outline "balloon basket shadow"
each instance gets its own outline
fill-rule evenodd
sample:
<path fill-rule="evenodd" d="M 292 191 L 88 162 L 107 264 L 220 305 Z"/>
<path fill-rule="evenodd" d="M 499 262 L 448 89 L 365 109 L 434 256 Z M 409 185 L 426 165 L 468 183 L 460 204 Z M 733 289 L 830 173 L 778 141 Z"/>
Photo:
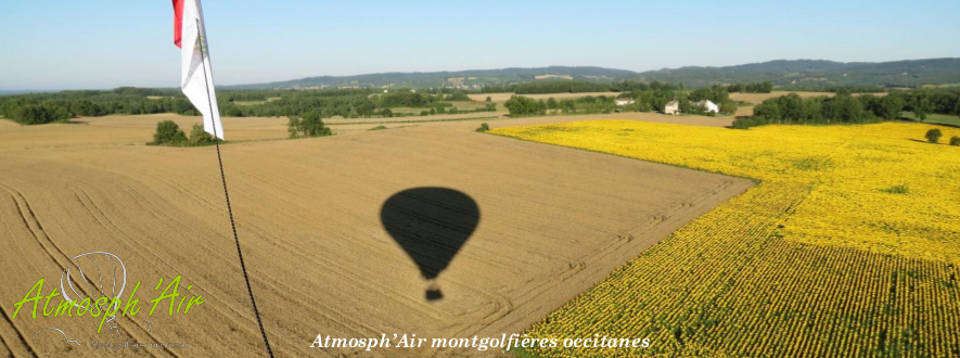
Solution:
<path fill-rule="evenodd" d="M 425 297 L 427 301 L 435 301 L 440 300 L 444 298 L 444 296 L 438 285 L 437 285 L 435 281 L 431 281 L 428 285 L 425 291 Z"/>

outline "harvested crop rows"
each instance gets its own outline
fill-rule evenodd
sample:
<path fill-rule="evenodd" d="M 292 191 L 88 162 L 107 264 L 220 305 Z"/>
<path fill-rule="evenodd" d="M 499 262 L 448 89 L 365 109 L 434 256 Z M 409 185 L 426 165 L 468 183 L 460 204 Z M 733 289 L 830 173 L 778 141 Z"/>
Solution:
<path fill-rule="evenodd" d="M 690 223 L 612 274 L 607 279 L 535 325 L 526 333 L 539 337 L 587 336 L 598 333 L 614 337 L 651 337 L 654 343 L 645 353 L 700 355 L 851 356 L 860 355 L 943 356 L 960 354 L 960 281 L 960 187 L 946 184 L 960 182 L 960 149 L 918 142 L 931 126 L 896 123 L 841 127 L 771 126 L 742 131 L 622 121 L 592 121 L 494 129 L 497 134 L 759 179 L 762 183 Z M 547 356 L 612 355 L 624 351 L 557 349 L 536 351 Z M 948 135 L 958 135 L 957 129 L 941 128 Z"/>
<path fill-rule="evenodd" d="M 295 140 L 269 140 L 285 136 L 284 120 L 264 118 L 226 119 L 229 144 L 223 146 L 224 163 L 246 261 L 267 332 L 279 356 L 483 354 L 474 350 L 401 350 L 366 352 L 361 349 L 308 349 L 317 333 L 338 337 L 372 337 L 384 333 L 415 333 L 420 337 L 497 336 L 522 331 L 607 276 L 614 269 L 687 222 L 752 186 L 750 180 L 476 133 L 477 122 L 447 122 L 368 132 L 369 125 L 331 137 Z M 60 355 L 63 341 L 33 342 L 32 334 L 45 327 L 59 327 L 82 341 L 187 342 L 190 348 L 148 352 L 156 355 L 209 356 L 260 354 L 262 349 L 230 234 L 213 147 L 181 148 L 146 146 L 158 119 L 175 118 L 186 125 L 192 118 L 158 115 L 81 118 L 74 124 L 0 127 L 0 241 L 7 251 L 0 265 L 5 284 L 0 289 L 0 308 L 6 318 L 39 277 L 55 283 L 72 256 L 91 251 L 111 251 L 125 261 L 131 282 L 144 281 L 140 292 L 149 292 L 158 279 L 178 275 L 208 302 L 186 316 L 151 316 L 152 331 L 142 319 L 123 319 L 121 337 L 94 333 L 97 324 L 87 320 L 19 317 L 0 322 L 0 356 Z M 468 194 L 479 206 L 481 220 L 470 238 L 437 280 L 445 298 L 430 302 L 423 297 L 426 284 L 416 266 L 382 226 L 380 210 L 386 199 L 403 190 L 424 186 L 447 187 Z M 496 122 L 517 125 L 564 119 L 558 116 Z M 95 356 L 103 351 L 75 348 L 75 356 Z M 691 118 L 722 123 L 717 118 Z"/>

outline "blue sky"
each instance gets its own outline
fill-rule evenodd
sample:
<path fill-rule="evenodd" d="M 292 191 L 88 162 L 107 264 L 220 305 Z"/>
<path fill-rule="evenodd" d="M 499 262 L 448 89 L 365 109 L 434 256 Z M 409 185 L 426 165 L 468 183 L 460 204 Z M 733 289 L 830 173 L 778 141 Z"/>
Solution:
<path fill-rule="evenodd" d="M 879 61 L 940 57 L 960 57 L 960 1 L 805 1 L 782 4 L 772 2 L 692 1 L 679 2 L 603 1 L 443 1 L 338 2 L 297 0 L 206 0 L 204 5 L 215 78 L 218 84 L 256 83 L 321 75 L 345 75 L 377 72 L 454 70 L 557 65 L 591 65 L 640 71 L 690 65 L 720 66 L 783 59 L 811 58 L 844 61 Z M 0 90 L 106 88 L 129 85 L 175 87 L 179 78 L 178 49 L 172 45 L 172 8 L 169 0 L 106 0 L 34 1 L 0 0 Z"/>

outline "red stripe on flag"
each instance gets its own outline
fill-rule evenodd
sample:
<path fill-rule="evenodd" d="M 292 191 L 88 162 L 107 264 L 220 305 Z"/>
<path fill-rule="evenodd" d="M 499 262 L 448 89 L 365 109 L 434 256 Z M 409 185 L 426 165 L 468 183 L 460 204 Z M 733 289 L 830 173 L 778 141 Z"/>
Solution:
<path fill-rule="evenodd" d="M 182 31 L 183 5 L 183 0 L 172 0 L 174 11 L 174 43 L 177 47 L 181 47 Z"/>

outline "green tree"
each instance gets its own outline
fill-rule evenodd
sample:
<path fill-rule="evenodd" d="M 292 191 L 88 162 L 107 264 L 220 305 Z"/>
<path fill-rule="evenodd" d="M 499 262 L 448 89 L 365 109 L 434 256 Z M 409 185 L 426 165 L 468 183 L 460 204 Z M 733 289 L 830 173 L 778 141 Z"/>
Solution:
<path fill-rule="evenodd" d="M 795 93 L 791 93 L 786 96 L 780 97 L 778 103 L 781 109 L 781 119 L 785 120 L 788 123 L 802 123 L 806 117 L 803 108 L 803 99 Z"/>
<path fill-rule="evenodd" d="M 729 100 L 722 102 L 719 106 L 719 112 L 732 114 L 736 112 L 738 107 L 736 103 L 731 100 Z"/>
<path fill-rule="evenodd" d="M 954 146 L 960 146 L 960 137 L 956 136 L 952 136 L 949 142 L 949 145 Z"/>
<path fill-rule="evenodd" d="M 288 118 L 288 128 L 289 138 L 298 138 L 300 135 L 300 118 L 292 116 Z"/>
<path fill-rule="evenodd" d="M 97 116 L 102 115 L 102 111 L 98 105 L 88 100 L 81 100 L 70 103 L 70 111 L 79 116 Z"/>
<path fill-rule="evenodd" d="M 308 137 L 327 136 L 332 135 L 332 131 L 327 127 L 326 127 L 322 121 L 320 112 L 315 111 L 311 111 L 305 113 L 298 118 L 292 116 L 288 122 L 288 131 L 292 139 L 300 136 Z"/>
<path fill-rule="evenodd" d="M 893 120 L 898 119 L 903 109 L 904 103 L 903 98 L 891 94 L 883 97 L 880 101 L 880 112 L 874 114 L 887 120 Z"/>
<path fill-rule="evenodd" d="M 931 103 L 925 98 L 920 98 L 914 109 L 914 113 L 920 121 L 924 121 L 929 113 L 933 111 L 933 107 Z"/>
<path fill-rule="evenodd" d="M 938 143 L 941 136 L 942 136 L 942 132 L 938 129 L 934 128 L 935 129 L 930 129 L 925 135 L 925 137 L 929 143 Z"/>
<path fill-rule="evenodd" d="M 209 145 L 215 143 L 215 138 L 204 130 L 203 126 L 200 124 L 194 124 L 192 127 L 189 138 L 188 143 L 193 146 Z"/>
<path fill-rule="evenodd" d="M 767 81 L 766 82 L 750 83 L 746 84 L 743 89 L 744 92 L 753 93 L 769 93 L 772 91 L 773 85 L 771 82 Z"/>
<path fill-rule="evenodd" d="M 699 88 L 689 93 L 688 97 L 690 100 L 695 102 L 705 100 L 709 100 L 717 104 L 720 104 L 729 99 L 729 93 L 727 87 L 717 85 L 707 88 Z"/>
<path fill-rule="evenodd" d="M 525 115 L 544 114 L 546 105 L 544 101 L 537 101 L 528 97 L 518 96 L 513 96 L 504 104 L 511 116 Z"/>
<path fill-rule="evenodd" d="M 549 97 L 547 101 L 546 102 L 546 107 L 549 109 L 556 109 L 558 108 L 558 104 L 556 100 L 552 97 Z"/>
<path fill-rule="evenodd" d="M 445 99 L 451 101 L 469 101 L 471 100 L 465 91 L 459 90 L 447 95 Z"/>
<path fill-rule="evenodd" d="M 828 117 L 825 115 L 826 118 L 836 118 L 845 123 L 862 123 L 866 117 L 863 107 L 863 105 L 860 101 L 848 94 L 844 95 L 839 94 L 829 102 L 835 105 L 834 109 L 835 111 L 836 117 Z"/>
<path fill-rule="evenodd" d="M 187 137 L 177 124 L 171 120 L 165 120 L 157 123 L 157 127 L 152 144 L 157 145 L 174 145 L 172 146 L 182 145 L 187 142 Z"/>
<path fill-rule="evenodd" d="M 53 122 L 70 118 L 72 116 L 67 109 L 59 105 L 52 103 L 39 103 L 37 104 L 27 104 L 13 110 L 11 119 L 19 123 L 27 125 L 44 124 Z"/>

